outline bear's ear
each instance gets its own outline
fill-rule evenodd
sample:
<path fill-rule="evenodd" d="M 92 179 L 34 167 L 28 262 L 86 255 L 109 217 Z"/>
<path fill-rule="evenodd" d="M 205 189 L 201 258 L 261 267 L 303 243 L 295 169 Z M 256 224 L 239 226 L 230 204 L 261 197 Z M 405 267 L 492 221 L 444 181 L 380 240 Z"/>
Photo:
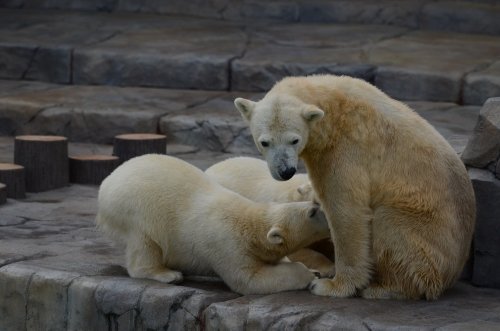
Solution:
<path fill-rule="evenodd" d="M 273 226 L 268 233 L 267 236 L 268 241 L 273 244 L 281 244 L 285 241 L 284 240 L 281 228 L 274 226 Z"/>
<path fill-rule="evenodd" d="M 309 183 L 305 183 L 307 184 L 303 184 L 298 187 L 297 190 L 300 195 L 300 196 L 305 198 L 312 190 L 312 185 Z"/>
<path fill-rule="evenodd" d="M 240 112 L 244 118 L 245 120 L 250 121 L 256 102 L 247 99 L 241 98 L 237 98 L 233 101 L 236 107 Z"/>
<path fill-rule="evenodd" d="M 324 112 L 316 106 L 310 105 L 302 111 L 302 115 L 306 121 L 311 122 L 312 122 L 316 121 L 320 119 L 324 116 Z"/>
<path fill-rule="evenodd" d="M 308 210 L 307 214 L 309 218 L 314 218 L 318 212 L 320 208 L 320 207 L 316 205 L 312 207 Z"/>

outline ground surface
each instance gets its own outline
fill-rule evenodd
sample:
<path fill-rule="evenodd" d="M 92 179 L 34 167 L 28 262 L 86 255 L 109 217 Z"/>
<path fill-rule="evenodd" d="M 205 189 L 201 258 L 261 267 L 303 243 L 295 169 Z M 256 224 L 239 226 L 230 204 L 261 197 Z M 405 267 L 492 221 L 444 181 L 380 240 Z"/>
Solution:
<path fill-rule="evenodd" d="M 500 290 L 477 288 L 465 282 L 460 282 L 437 302 L 389 301 L 354 299 L 333 299 L 314 296 L 305 291 L 289 292 L 263 296 L 240 296 L 230 291 L 218 280 L 191 278 L 177 286 L 129 278 L 123 266 L 122 250 L 113 246 L 110 242 L 94 229 L 97 186 L 72 185 L 67 187 L 42 193 L 30 194 L 23 200 L 11 200 L 0 208 L 0 298 L 0 330 L 44 329 L 65 330 L 101 330 L 190 329 L 224 330 L 263 329 L 321 330 L 328 329 L 371 330 L 500 330 Z M 169 152 L 203 169 L 216 162 L 233 155 L 211 152 L 186 153 L 186 147 L 173 145 Z M 70 144 L 70 153 L 111 153 L 110 145 Z M 13 146 L 13 138 L 0 138 L 0 160 L 9 161 Z"/>

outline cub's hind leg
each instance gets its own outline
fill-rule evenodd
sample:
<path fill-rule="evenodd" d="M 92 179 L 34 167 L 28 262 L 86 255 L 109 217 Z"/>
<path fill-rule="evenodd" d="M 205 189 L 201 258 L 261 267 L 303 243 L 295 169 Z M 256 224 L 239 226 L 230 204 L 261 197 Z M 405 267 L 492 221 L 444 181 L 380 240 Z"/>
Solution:
<path fill-rule="evenodd" d="M 166 283 L 177 283 L 183 280 L 182 273 L 177 271 L 166 268 L 163 264 L 163 256 L 161 248 L 152 240 L 144 234 L 135 234 L 130 236 L 126 245 L 126 259 L 127 269 L 130 276 L 136 278 L 144 278 L 151 279 Z"/>

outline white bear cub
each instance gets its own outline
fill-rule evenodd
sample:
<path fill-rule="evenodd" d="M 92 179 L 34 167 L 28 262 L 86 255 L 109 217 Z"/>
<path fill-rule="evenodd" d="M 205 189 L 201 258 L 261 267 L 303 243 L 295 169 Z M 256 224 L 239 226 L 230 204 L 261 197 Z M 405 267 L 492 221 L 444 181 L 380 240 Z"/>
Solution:
<path fill-rule="evenodd" d="M 285 256 L 316 241 L 330 237 L 329 228 L 323 213 L 311 202 L 297 202 L 278 204 L 257 203 L 223 187 L 208 177 L 199 169 L 181 160 L 170 156 L 150 154 L 134 158 L 124 163 L 103 181 L 99 191 L 98 202 L 99 206 L 96 222 L 101 230 L 126 246 L 126 267 L 131 277 L 152 279 L 167 283 L 174 283 L 182 280 L 182 273 L 193 275 L 218 275 L 233 291 L 243 294 L 264 294 L 282 291 L 305 289 L 316 276 L 302 264 L 279 261 Z"/>
<path fill-rule="evenodd" d="M 257 202 L 281 202 L 279 203 L 298 201 L 312 201 L 314 196 L 311 184 L 307 174 L 297 174 L 288 181 L 278 181 L 273 178 L 270 173 L 266 162 L 257 158 L 249 157 L 233 157 L 215 164 L 208 168 L 205 172 L 208 176 L 216 181 L 223 186 L 242 195 L 243 196 Z"/>

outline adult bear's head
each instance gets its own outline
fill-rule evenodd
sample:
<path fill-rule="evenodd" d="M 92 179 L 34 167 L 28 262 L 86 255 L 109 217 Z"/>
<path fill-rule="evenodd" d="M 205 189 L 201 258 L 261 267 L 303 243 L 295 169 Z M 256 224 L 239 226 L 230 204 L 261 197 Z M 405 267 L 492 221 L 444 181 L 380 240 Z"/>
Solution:
<path fill-rule="evenodd" d="M 257 102 L 241 98 L 234 99 L 235 105 L 249 125 L 255 143 L 258 149 L 265 158 L 273 178 L 277 180 L 289 180 L 296 172 L 299 156 L 307 143 L 311 124 L 323 117 L 324 112 L 314 105 L 307 104 L 292 95 L 272 95 L 268 94 L 261 100 Z"/>

